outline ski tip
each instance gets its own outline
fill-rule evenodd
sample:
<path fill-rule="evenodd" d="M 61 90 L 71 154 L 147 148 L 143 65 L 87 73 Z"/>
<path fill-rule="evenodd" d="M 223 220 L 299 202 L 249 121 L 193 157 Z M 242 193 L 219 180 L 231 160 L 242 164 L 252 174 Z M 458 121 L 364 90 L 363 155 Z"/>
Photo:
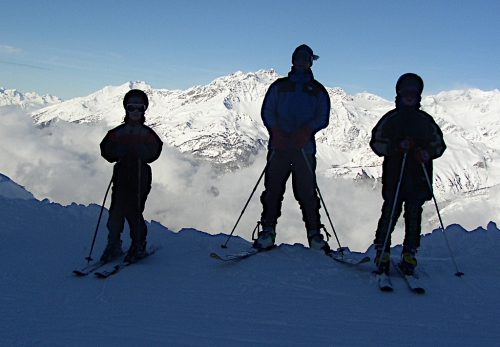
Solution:
<path fill-rule="evenodd" d="M 370 257 L 365 256 L 365 257 L 361 259 L 357 259 L 341 256 L 335 253 L 331 252 L 326 255 L 337 261 L 343 263 L 351 265 L 357 265 L 365 263 L 371 261 Z"/>
<path fill-rule="evenodd" d="M 370 262 L 371 260 L 371 258 L 367 256 L 366 256 L 359 261 L 360 265 L 362 263 Z"/>
<path fill-rule="evenodd" d="M 73 270 L 73 273 L 78 276 L 81 277 L 86 276 L 87 274 L 82 272 L 79 270 Z"/>
<path fill-rule="evenodd" d="M 210 256 L 212 258 L 216 259 L 221 260 L 220 256 L 215 253 L 211 253 Z"/>
<path fill-rule="evenodd" d="M 379 289 L 384 292 L 392 292 L 393 290 L 392 284 L 389 276 L 384 272 L 381 273 L 377 271 L 374 271 L 378 279 L 378 281 Z"/>

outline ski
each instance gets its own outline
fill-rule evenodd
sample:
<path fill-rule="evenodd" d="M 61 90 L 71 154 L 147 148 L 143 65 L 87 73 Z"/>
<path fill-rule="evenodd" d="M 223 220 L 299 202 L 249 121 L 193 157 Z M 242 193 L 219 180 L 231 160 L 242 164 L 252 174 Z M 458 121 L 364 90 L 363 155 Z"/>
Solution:
<path fill-rule="evenodd" d="M 389 276 L 389 275 L 384 272 L 380 274 L 376 273 L 377 284 L 378 284 L 380 290 L 388 292 L 393 291 L 393 288 L 391 280 Z"/>
<path fill-rule="evenodd" d="M 94 272 L 95 275 L 100 278 L 106 278 L 119 272 L 124 268 L 130 265 L 138 262 L 155 253 L 158 248 L 150 248 L 144 255 L 142 258 L 133 262 L 127 262 L 123 261 L 116 265 L 115 265 L 111 268 L 100 271 Z"/>
<path fill-rule="evenodd" d="M 93 272 L 97 270 L 106 264 L 112 261 L 113 261 L 125 253 L 121 252 L 119 255 L 108 262 L 98 261 L 92 264 L 90 264 L 80 269 L 76 269 L 72 272 L 78 276 L 86 276 Z"/>
<path fill-rule="evenodd" d="M 263 251 L 254 248 L 250 249 L 250 250 L 237 253 L 230 254 L 224 255 L 220 255 L 216 253 L 211 253 L 210 256 L 212 258 L 224 261 L 228 261 L 242 259 L 256 254 L 261 252 Z"/>
<path fill-rule="evenodd" d="M 121 262 L 113 267 L 112 269 L 102 270 L 104 271 L 99 271 L 94 273 L 97 277 L 102 278 L 106 278 L 117 273 L 122 269 L 127 266 L 131 264 L 133 264 L 129 262 Z"/>
<path fill-rule="evenodd" d="M 350 265 L 357 265 L 368 262 L 370 261 L 370 257 L 366 256 L 360 259 L 356 259 L 351 257 L 347 257 L 342 253 L 334 251 L 332 251 L 326 254 L 326 255 L 339 262 Z"/>
<path fill-rule="evenodd" d="M 400 274 L 405 280 L 411 291 L 415 292 L 416 293 L 421 294 L 425 293 L 425 289 L 421 286 L 419 282 L 419 278 L 414 274 L 415 275 L 407 275 L 400 269 L 398 265 L 394 259 L 391 259 L 391 261 Z"/>
<path fill-rule="evenodd" d="M 72 272 L 78 276 L 85 276 L 100 268 L 101 267 L 107 263 L 105 262 L 99 261 L 97 262 L 96 262 L 80 269 L 76 269 Z"/>

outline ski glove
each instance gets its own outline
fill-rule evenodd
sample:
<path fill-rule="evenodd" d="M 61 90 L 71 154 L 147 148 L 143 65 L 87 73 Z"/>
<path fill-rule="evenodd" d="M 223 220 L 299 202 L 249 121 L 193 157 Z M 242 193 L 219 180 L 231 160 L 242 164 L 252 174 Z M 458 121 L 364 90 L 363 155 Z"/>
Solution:
<path fill-rule="evenodd" d="M 291 141 L 292 145 L 295 149 L 299 149 L 303 148 L 306 143 L 313 135 L 314 130 L 308 125 L 306 125 L 293 132 L 291 136 Z"/>
<path fill-rule="evenodd" d="M 415 152 L 414 156 L 417 161 L 421 163 L 424 163 L 430 160 L 430 155 L 428 151 L 424 150 L 419 150 Z"/>
<path fill-rule="evenodd" d="M 400 152 L 404 152 L 402 153 L 409 151 L 413 149 L 415 145 L 414 140 L 411 138 L 406 138 L 402 140 L 398 140 L 397 145 L 397 151 Z"/>
<path fill-rule="evenodd" d="M 274 126 L 269 129 L 270 135 L 270 142 L 274 148 L 274 149 L 279 150 L 285 150 L 287 147 L 288 143 L 288 139 L 285 133 L 277 126 Z"/>

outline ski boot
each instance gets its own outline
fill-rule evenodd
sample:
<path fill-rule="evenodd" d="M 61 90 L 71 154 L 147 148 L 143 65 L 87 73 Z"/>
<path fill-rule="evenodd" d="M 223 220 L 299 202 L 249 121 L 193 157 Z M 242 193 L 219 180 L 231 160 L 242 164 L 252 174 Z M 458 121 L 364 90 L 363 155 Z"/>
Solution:
<path fill-rule="evenodd" d="M 258 237 L 254 242 L 252 247 L 256 249 L 263 250 L 268 250 L 273 249 L 276 236 L 275 227 L 273 226 L 264 226 L 262 231 L 258 232 Z"/>
<path fill-rule="evenodd" d="M 322 250 L 326 253 L 328 253 L 331 251 L 330 247 L 326 241 L 324 240 L 324 236 L 321 234 L 319 230 L 315 229 L 316 230 L 309 230 L 307 233 L 309 247 L 316 250 Z"/>
<path fill-rule="evenodd" d="M 388 274 L 389 273 L 390 263 L 390 253 L 389 251 L 383 252 L 382 250 L 383 246 L 381 245 L 377 245 L 375 246 L 376 252 L 374 262 L 378 268 L 374 271 L 381 274 L 384 273 Z"/>
<path fill-rule="evenodd" d="M 112 242 L 108 241 L 107 245 L 100 259 L 101 262 L 107 263 L 113 260 L 119 256 L 123 254 L 122 247 L 121 249 L 122 241 L 120 240 L 117 242 Z"/>
<path fill-rule="evenodd" d="M 412 276 L 414 273 L 415 268 L 417 264 L 417 261 L 415 257 L 413 252 L 403 252 L 401 256 L 401 259 L 398 265 L 398 266 L 402 272 L 406 275 Z"/>
<path fill-rule="evenodd" d="M 124 259 L 124 262 L 127 262 L 132 263 L 144 258 L 145 254 L 146 246 L 147 242 L 145 240 L 142 244 L 142 245 L 138 243 L 133 243 L 130 247 Z"/>

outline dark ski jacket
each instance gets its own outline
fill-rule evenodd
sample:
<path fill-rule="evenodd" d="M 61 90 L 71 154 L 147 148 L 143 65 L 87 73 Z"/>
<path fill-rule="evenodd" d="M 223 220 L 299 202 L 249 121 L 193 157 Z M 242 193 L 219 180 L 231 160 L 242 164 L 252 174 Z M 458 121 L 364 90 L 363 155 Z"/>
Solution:
<path fill-rule="evenodd" d="M 141 181 L 151 185 L 151 169 L 148 164 L 154 162 L 160 155 L 163 143 L 156 133 L 149 127 L 143 124 L 134 124 L 130 121 L 109 131 L 100 144 L 101 154 L 103 158 L 112 163 L 116 162 L 114 169 L 113 181 L 115 185 L 120 184 L 135 185 L 140 176 Z M 141 166 L 139 171 L 139 158 Z"/>
<path fill-rule="evenodd" d="M 384 192 L 396 192 L 404 154 L 397 151 L 398 142 L 408 137 L 414 140 L 415 146 L 413 151 L 408 152 L 401 185 L 401 189 L 406 192 L 420 191 L 427 192 L 426 200 L 430 200 L 432 195 L 421 164 L 414 157 L 415 153 L 420 149 L 428 151 L 432 159 L 424 164 L 432 186 L 432 173 L 433 169 L 432 160 L 440 157 L 444 152 L 446 148 L 441 130 L 432 117 L 425 112 L 417 108 L 405 106 L 399 106 L 384 115 L 373 129 L 370 146 L 377 155 L 384 157 L 382 179 Z"/>
<path fill-rule="evenodd" d="M 308 124 L 315 133 L 320 130 L 327 127 L 329 123 L 330 107 L 330 99 L 328 93 L 322 84 L 315 80 L 311 70 L 303 74 L 297 73 L 293 68 L 287 77 L 281 78 L 275 81 L 269 88 L 264 99 L 261 111 L 261 116 L 264 124 L 268 130 L 274 126 L 278 126 L 283 132 L 289 136 L 295 131 Z M 317 151 L 314 136 L 304 146 L 305 152 L 314 154 Z M 275 150 L 270 142 L 268 149 Z M 293 148 L 289 142 L 289 149 Z"/>

